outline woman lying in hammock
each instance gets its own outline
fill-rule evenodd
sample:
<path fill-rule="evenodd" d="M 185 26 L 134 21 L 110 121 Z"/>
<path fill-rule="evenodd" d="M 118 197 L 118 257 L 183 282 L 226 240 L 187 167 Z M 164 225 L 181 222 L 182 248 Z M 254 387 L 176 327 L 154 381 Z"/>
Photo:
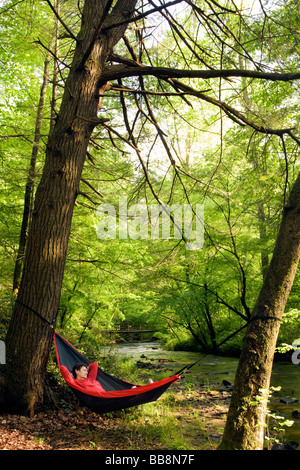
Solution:
<path fill-rule="evenodd" d="M 139 385 L 127 382 L 111 375 L 99 368 L 97 363 L 92 363 L 74 348 L 70 343 L 57 333 L 54 333 L 54 339 L 58 366 L 63 377 L 66 382 L 73 390 L 75 394 L 82 403 L 93 411 L 100 414 L 127 408 L 155 401 L 166 391 L 168 387 L 180 378 L 180 374 L 175 374 L 170 377 L 145 385 Z"/>
<path fill-rule="evenodd" d="M 60 366 L 60 370 L 63 377 L 71 386 L 76 384 L 80 385 L 80 388 L 84 389 L 88 392 L 94 391 L 95 392 L 105 392 L 104 388 L 102 387 L 100 383 L 96 380 L 98 371 L 98 365 L 96 361 L 88 366 L 83 363 L 78 363 L 73 366 L 72 371 L 72 375 L 69 371 L 64 365 Z"/>
<path fill-rule="evenodd" d="M 86 390 L 90 393 L 91 391 L 100 392 L 105 392 L 105 390 L 97 380 L 98 366 L 97 362 L 93 362 L 88 366 L 83 363 L 78 363 L 74 365 L 72 369 L 72 373 L 64 366 L 60 366 L 60 370 L 62 375 L 66 381 L 70 382 L 71 385 L 77 383 L 81 388 Z M 136 389 L 136 386 L 131 387 Z"/>

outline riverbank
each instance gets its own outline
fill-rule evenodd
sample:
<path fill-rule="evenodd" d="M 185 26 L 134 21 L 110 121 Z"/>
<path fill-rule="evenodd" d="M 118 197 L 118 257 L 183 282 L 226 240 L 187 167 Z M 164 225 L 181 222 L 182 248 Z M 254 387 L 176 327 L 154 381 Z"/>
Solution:
<path fill-rule="evenodd" d="M 230 389 L 222 384 L 214 384 L 210 388 L 191 386 L 178 382 L 156 402 L 123 411 L 100 416 L 80 406 L 69 390 L 62 390 L 61 409 L 40 413 L 32 418 L 20 416 L 6 415 L 0 416 L 0 450 L 216 450 L 222 435 L 230 398 Z"/>
<path fill-rule="evenodd" d="M 149 378 L 156 380 L 176 372 L 184 366 L 201 360 L 155 402 L 121 411 L 100 416 L 81 406 L 71 391 L 65 384 L 57 372 L 57 365 L 53 364 L 52 379 L 58 407 L 46 409 L 32 418 L 10 415 L 0 415 L 0 450 L 95 450 L 118 451 L 144 450 L 169 451 L 173 450 L 212 451 L 217 450 L 222 437 L 231 395 L 237 361 L 233 358 L 226 358 L 187 352 L 165 351 L 156 343 L 136 344 L 119 345 L 112 350 L 103 350 L 100 361 L 112 374 L 134 383 L 147 383 Z M 281 440 L 299 442 L 299 368 L 290 364 L 276 364 L 273 373 L 273 386 L 282 385 L 282 390 L 272 397 L 271 409 L 288 420 L 295 419 L 295 425 L 287 430 L 286 438 L 279 436 Z M 275 444 L 274 437 L 271 438 L 270 448 Z"/>

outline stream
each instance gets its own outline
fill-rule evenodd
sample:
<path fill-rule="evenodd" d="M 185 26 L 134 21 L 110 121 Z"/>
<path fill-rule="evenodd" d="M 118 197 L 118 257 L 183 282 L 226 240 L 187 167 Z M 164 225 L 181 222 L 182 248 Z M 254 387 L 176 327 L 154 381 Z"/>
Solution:
<path fill-rule="evenodd" d="M 129 358 L 135 362 L 139 361 L 154 364 L 162 360 L 166 369 L 170 371 L 170 375 L 177 372 L 185 366 L 200 360 L 198 364 L 191 368 L 186 377 L 192 377 L 194 381 L 203 384 L 222 383 L 223 379 L 233 384 L 236 370 L 238 362 L 238 358 L 222 357 L 194 352 L 180 351 L 170 351 L 164 350 L 158 342 L 135 343 L 124 343 L 112 345 L 109 349 L 116 354 L 121 354 Z M 274 364 L 271 381 L 271 386 L 276 387 L 281 387 L 280 392 L 275 392 L 270 400 L 268 408 L 273 412 L 285 419 L 294 421 L 293 427 L 285 427 L 285 431 L 284 440 L 288 442 L 295 442 L 299 443 L 298 450 L 300 450 L 300 364 L 296 365 L 291 362 L 278 362 Z M 155 381 L 156 370 L 145 369 L 150 377 Z"/>

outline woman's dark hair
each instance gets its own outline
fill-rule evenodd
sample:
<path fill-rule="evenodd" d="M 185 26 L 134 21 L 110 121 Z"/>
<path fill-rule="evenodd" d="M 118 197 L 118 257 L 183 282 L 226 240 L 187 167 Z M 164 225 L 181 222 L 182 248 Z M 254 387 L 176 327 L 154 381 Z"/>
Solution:
<path fill-rule="evenodd" d="M 83 367 L 88 367 L 88 364 L 84 363 L 77 363 L 73 366 L 72 370 L 72 374 L 75 379 L 76 379 L 76 370 L 80 370 L 82 366 Z"/>

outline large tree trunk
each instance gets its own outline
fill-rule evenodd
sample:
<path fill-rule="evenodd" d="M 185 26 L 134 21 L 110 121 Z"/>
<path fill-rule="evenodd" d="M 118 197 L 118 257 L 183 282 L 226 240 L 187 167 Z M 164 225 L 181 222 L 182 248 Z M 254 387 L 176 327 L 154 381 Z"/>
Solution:
<path fill-rule="evenodd" d="M 300 176 L 299 174 L 291 192 L 288 203 L 285 207 L 280 228 L 271 262 L 265 276 L 263 285 L 256 304 L 252 313 L 251 320 L 246 332 L 236 377 L 225 429 L 220 449 L 259 450 L 263 449 L 264 435 L 264 427 L 268 394 L 272 370 L 274 352 L 280 326 L 280 320 L 284 311 L 289 294 L 293 284 L 300 257 Z M 250 404 L 256 401 L 257 396 L 266 398 L 257 405 Z"/>
<path fill-rule="evenodd" d="M 86 0 L 83 9 L 81 30 L 77 38 L 74 58 L 66 84 L 59 114 L 47 145 L 45 164 L 40 184 L 37 189 L 31 225 L 28 239 L 22 278 L 18 298 L 6 338 L 7 358 L 7 375 L 5 392 L 2 396 L 2 405 L 7 409 L 33 414 L 43 400 L 43 385 L 47 362 L 52 342 L 52 331 L 48 324 L 24 305 L 28 306 L 50 322 L 53 318 L 59 307 L 64 268 L 74 205 L 79 189 L 80 180 L 90 137 L 94 127 L 101 122 L 97 116 L 100 89 L 105 85 L 101 80 L 103 68 L 114 46 L 122 37 L 126 28 L 124 22 L 130 19 L 137 0 L 119 0 L 111 12 L 107 13 L 113 1 L 95 0 Z M 101 34 L 101 26 L 123 23 L 118 27 L 108 29 L 105 34 Z"/>

